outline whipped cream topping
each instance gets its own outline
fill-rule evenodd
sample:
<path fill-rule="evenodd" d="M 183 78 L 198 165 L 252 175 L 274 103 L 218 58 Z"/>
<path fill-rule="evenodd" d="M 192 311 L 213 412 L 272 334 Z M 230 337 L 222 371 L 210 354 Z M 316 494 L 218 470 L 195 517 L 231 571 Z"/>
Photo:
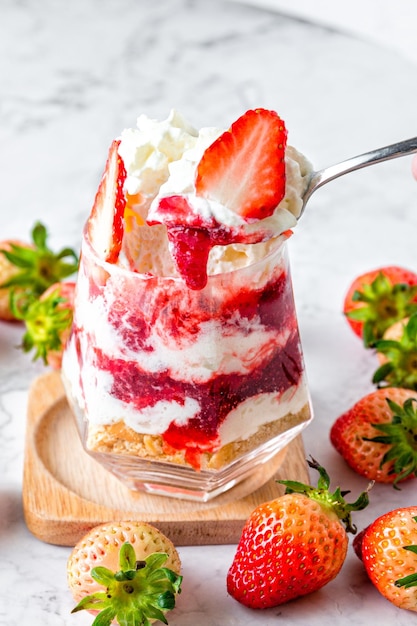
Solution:
<path fill-rule="evenodd" d="M 188 196 L 192 201 L 193 209 L 207 219 L 212 215 L 218 222 L 228 225 L 240 225 L 246 223 L 241 217 L 223 205 L 195 196 L 194 180 L 196 167 L 207 147 L 213 143 L 224 131 L 214 127 L 204 127 L 197 131 L 176 110 L 172 110 L 165 121 L 154 120 L 144 115 L 139 116 L 136 129 L 127 129 L 122 132 L 119 150 L 127 172 L 126 191 L 131 195 L 142 193 L 153 198 L 151 212 L 155 211 L 159 200 L 175 194 Z M 313 168 L 308 160 L 292 146 L 287 146 L 285 159 L 286 173 L 286 194 L 276 210 L 291 214 L 292 218 L 285 216 L 294 225 L 302 207 L 301 197 L 306 186 L 306 181 Z"/>
<path fill-rule="evenodd" d="M 132 129 L 125 129 L 122 133 L 120 139 L 119 153 L 123 160 L 127 174 L 125 189 L 131 196 L 140 193 L 153 197 L 157 195 L 162 184 L 166 182 L 170 175 L 170 165 L 181 159 L 188 150 L 193 147 L 198 137 L 198 132 L 176 111 L 172 110 L 166 120 L 162 121 L 153 120 L 145 115 L 140 115 L 137 120 L 137 127 Z"/>
<path fill-rule="evenodd" d="M 252 248 L 256 239 L 268 239 L 295 227 L 302 205 L 302 195 L 312 168 L 307 159 L 292 146 L 287 146 L 285 157 L 286 179 L 285 195 L 271 216 L 261 220 L 248 221 L 227 207 L 196 195 L 194 182 L 197 166 L 206 150 L 224 131 L 214 127 L 204 127 L 198 130 L 191 126 L 177 111 L 172 110 L 165 121 L 156 121 L 142 114 L 137 121 L 137 128 L 123 130 L 120 139 L 119 153 L 123 160 L 127 173 L 125 189 L 130 196 L 138 196 L 136 202 L 131 208 L 138 218 L 130 231 L 125 234 L 124 247 L 125 253 L 120 259 L 131 269 L 143 272 L 142 261 L 147 255 L 148 241 L 151 241 L 153 254 L 157 253 L 161 257 L 152 271 L 159 275 L 176 274 L 175 266 L 167 258 L 169 251 L 164 227 L 158 231 L 159 243 L 155 232 L 151 238 L 146 232 L 159 227 L 146 225 L 146 221 L 160 222 L 159 207 L 161 200 L 176 195 L 185 196 L 191 213 L 199 216 L 209 229 L 212 222 L 231 228 L 235 228 L 248 237 L 248 243 L 217 246 L 211 251 L 207 267 L 209 275 L 233 268 L 232 258 L 236 257 L 240 266 L 253 262 L 251 251 L 245 251 L 245 247 Z M 268 252 L 261 244 L 254 254 L 258 258 Z"/>

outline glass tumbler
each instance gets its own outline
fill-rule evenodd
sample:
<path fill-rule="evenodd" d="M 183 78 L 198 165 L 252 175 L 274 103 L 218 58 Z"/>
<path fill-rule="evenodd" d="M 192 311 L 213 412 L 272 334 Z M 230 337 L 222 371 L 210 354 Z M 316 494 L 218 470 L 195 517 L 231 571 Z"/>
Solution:
<path fill-rule="evenodd" d="M 63 356 L 62 374 L 67 394 L 85 450 L 131 489 L 204 502 L 246 482 L 251 492 L 270 479 L 269 464 L 309 422 L 312 417 L 289 268 L 286 237 L 281 236 L 265 244 L 253 262 L 246 266 L 209 276 L 206 287 L 198 291 L 189 289 L 180 277 L 135 273 L 100 259 L 93 248 L 86 227 L 83 238 L 71 334 Z"/>

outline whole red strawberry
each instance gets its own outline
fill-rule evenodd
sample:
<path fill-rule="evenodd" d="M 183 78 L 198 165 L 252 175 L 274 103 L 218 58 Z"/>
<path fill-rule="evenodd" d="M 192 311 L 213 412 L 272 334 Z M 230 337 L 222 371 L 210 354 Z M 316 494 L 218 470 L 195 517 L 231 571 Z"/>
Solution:
<path fill-rule="evenodd" d="M 234 559 L 227 576 L 227 591 L 239 602 L 251 608 L 262 609 L 276 606 L 319 589 L 335 578 L 344 563 L 348 545 L 347 532 L 355 533 L 356 529 L 351 522 L 351 511 L 364 509 L 369 501 L 367 492 L 363 492 L 353 504 L 346 503 L 339 488 L 333 493 L 329 492 L 329 477 L 324 469 L 315 460 L 310 465 L 320 473 L 317 488 L 292 481 L 279 481 L 286 485 L 285 495 L 257 507 L 246 522 Z"/>
<path fill-rule="evenodd" d="M 417 274 L 407 269 L 396 266 L 386 266 L 365 273 L 355 278 L 347 291 L 344 302 L 343 311 L 352 329 L 363 341 L 366 347 L 372 347 L 377 339 L 381 339 L 385 331 L 396 322 L 417 312 Z"/>
<path fill-rule="evenodd" d="M 399 608 L 417 611 L 417 505 L 393 510 L 379 517 L 363 531 L 360 544 L 360 556 L 371 581 L 383 596 Z"/>
<path fill-rule="evenodd" d="M 417 392 L 400 388 L 384 388 L 371 393 L 361 399 L 352 407 L 335 421 L 330 431 L 330 441 L 353 470 L 371 480 L 382 483 L 397 483 L 408 478 L 415 477 L 417 472 Z"/>

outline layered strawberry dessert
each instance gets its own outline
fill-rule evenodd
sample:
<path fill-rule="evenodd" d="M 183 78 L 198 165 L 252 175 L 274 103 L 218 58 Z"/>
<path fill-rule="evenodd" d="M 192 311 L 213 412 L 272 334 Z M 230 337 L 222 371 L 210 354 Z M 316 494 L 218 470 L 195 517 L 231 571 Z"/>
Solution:
<path fill-rule="evenodd" d="M 300 153 L 288 145 L 285 124 L 274 111 L 259 109 L 245 112 L 226 132 L 215 128 L 194 129 L 175 110 L 162 123 L 140 115 L 136 128 L 125 130 L 111 146 L 106 167 L 84 234 L 75 302 L 73 329 L 64 354 L 62 371 L 68 397 L 78 419 L 87 451 L 100 456 L 111 455 L 113 468 L 122 458 L 186 467 L 195 472 L 218 472 L 243 458 L 272 453 L 276 441 L 281 448 L 307 424 L 311 417 L 287 254 L 286 242 L 297 222 L 310 165 Z"/>

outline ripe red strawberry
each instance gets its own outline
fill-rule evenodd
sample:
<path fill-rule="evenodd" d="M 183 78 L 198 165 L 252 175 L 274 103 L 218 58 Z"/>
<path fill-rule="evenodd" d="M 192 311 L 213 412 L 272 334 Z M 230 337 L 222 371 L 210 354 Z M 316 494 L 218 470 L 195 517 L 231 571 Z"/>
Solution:
<path fill-rule="evenodd" d="M 126 199 L 123 188 L 126 177 L 126 171 L 122 160 L 118 152 L 120 140 L 114 140 L 110 147 L 105 169 L 95 199 L 93 207 L 88 223 L 88 230 L 93 247 L 100 257 L 110 263 L 115 263 L 118 258 L 121 248 L 124 231 L 124 212 L 126 205 Z"/>
<path fill-rule="evenodd" d="M 417 311 L 417 274 L 401 267 L 393 266 L 388 266 L 367 272 L 357 277 L 350 286 L 345 297 L 343 310 L 348 322 L 355 333 L 362 338 L 366 347 L 372 347 L 377 339 L 381 339 L 385 331 L 396 322 L 408 316 Z"/>
<path fill-rule="evenodd" d="M 360 555 L 370 580 L 384 597 L 399 608 L 417 611 L 417 505 L 393 510 L 379 517 L 363 531 L 362 540 L 360 546 Z"/>
<path fill-rule="evenodd" d="M 284 123 L 275 112 L 263 109 L 257 109 L 248 111 L 232 124 L 231 128 L 225 132 L 206 149 L 198 165 L 195 180 L 196 194 L 224 205 L 247 220 L 262 219 L 271 215 L 285 194 L 285 151 L 287 134 Z"/>
<path fill-rule="evenodd" d="M 320 472 L 317 488 L 292 481 L 279 481 L 286 485 L 285 495 L 257 507 L 246 522 L 234 559 L 227 576 L 227 590 L 234 598 L 248 607 L 260 609 L 276 606 L 319 589 L 335 578 L 342 566 L 346 556 L 348 544 L 347 532 L 355 533 L 356 529 L 351 522 L 351 511 L 364 509 L 369 501 L 367 492 L 363 492 L 353 504 L 346 503 L 338 487 L 333 494 L 328 491 L 330 480 L 325 470 L 314 461 L 309 464 Z"/>
<path fill-rule="evenodd" d="M 416 477 L 417 469 L 417 393 L 407 389 L 387 387 L 369 394 L 361 399 L 352 407 L 335 421 L 330 432 L 331 443 L 354 471 L 370 480 L 382 483 L 397 483 L 408 478 Z"/>
<path fill-rule="evenodd" d="M 68 585 L 77 604 L 72 613 L 85 609 L 93 613 L 100 612 L 93 623 L 106 626 L 112 623 L 146 625 L 158 620 L 167 624 L 165 613 L 174 608 L 176 595 L 181 591 L 180 559 L 172 542 L 161 532 L 150 524 L 136 521 L 120 521 L 122 522 L 103 524 L 95 527 L 80 540 L 71 553 L 67 566 Z"/>

